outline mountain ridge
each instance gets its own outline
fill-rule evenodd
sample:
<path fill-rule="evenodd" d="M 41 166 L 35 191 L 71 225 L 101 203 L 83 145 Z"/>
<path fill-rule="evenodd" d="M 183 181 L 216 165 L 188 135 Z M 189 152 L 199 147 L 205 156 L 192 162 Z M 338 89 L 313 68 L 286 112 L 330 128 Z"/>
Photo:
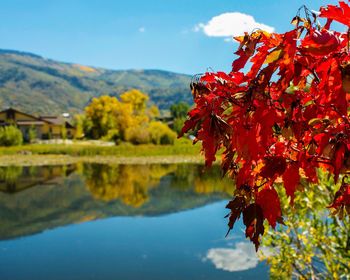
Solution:
<path fill-rule="evenodd" d="M 28 52 L 4 49 L 0 49 L 0 104 L 2 108 L 13 107 L 30 113 L 45 114 L 58 114 L 63 112 L 80 113 L 92 98 L 105 94 L 118 96 L 123 92 L 132 88 L 136 88 L 149 94 L 151 104 L 155 104 L 162 109 L 168 109 L 171 104 L 181 101 L 192 103 L 192 97 L 189 86 L 192 76 L 159 69 L 139 69 L 117 70 L 89 66 L 73 63 L 61 62 Z"/>

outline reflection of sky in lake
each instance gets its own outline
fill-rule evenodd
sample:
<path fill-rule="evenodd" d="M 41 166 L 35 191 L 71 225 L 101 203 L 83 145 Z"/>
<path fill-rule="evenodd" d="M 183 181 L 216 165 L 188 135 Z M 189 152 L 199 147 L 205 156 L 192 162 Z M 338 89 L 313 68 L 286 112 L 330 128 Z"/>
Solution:
<path fill-rule="evenodd" d="M 222 270 L 231 272 L 238 271 L 242 271 L 254 268 L 258 265 L 258 258 L 255 251 L 254 247 L 251 243 L 245 242 L 239 242 L 235 244 L 235 249 L 221 248 L 213 248 L 209 250 L 205 259 L 203 260 L 210 260 L 214 264 L 217 269 L 222 269 Z"/>
<path fill-rule="evenodd" d="M 227 220 L 222 217 L 228 212 L 225 208 L 226 200 L 221 199 L 217 202 L 207 202 L 205 206 L 197 206 L 193 209 L 157 216 L 143 217 L 141 213 L 124 218 L 122 214 L 128 210 L 120 204 L 109 202 L 99 204 L 105 212 L 116 213 L 122 213 L 117 216 L 88 222 L 52 228 L 51 223 L 66 219 L 66 215 L 73 216 L 79 214 L 75 211 L 83 207 L 89 201 L 76 202 L 69 206 L 72 211 L 56 216 L 50 212 L 51 221 L 46 218 L 36 218 L 34 222 L 38 224 L 43 224 L 43 228 L 51 229 L 38 234 L 0 242 L 0 279 L 23 279 L 28 280 L 53 279 L 206 279 L 268 279 L 268 269 L 266 265 L 257 261 L 253 246 L 245 241 L 242 231 L 242 225 L 238 224 L 227 239 L 224 238 L 227 227 Z M 169 183 L 172 175 L 168 175 L 160 181 L 161 186 L 156 187 L 150 194 L 148 203 L 160 203 L 163 193 L 168 193 Z M 173 194 L 173 200 L 180 199 Z M 74 220 L 81 220 L 80 216 Z M 76 191 L 71 184 L 70 188 Z"/>

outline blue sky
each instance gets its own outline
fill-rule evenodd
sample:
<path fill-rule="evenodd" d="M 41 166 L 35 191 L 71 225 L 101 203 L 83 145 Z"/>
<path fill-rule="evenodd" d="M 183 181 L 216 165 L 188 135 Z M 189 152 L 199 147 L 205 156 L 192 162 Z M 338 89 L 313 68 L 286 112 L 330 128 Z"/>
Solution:
<path fill-rule="evenodd" d="M 189 74 L 201 73 L 209 68 L 228 71 L 234 57 L 233 52 L 236 45 L 227 41 L 228 36 L 214 37 L 218 32 L 205 28 L 213 17 L 234 12 L 252 16 L 255 22 L 271 27 L 278 32 L 283 32 L 291 28 L 290 21 L 295 15 L 298 8 L 304 4 L 312 9 L 318 10 L 319 6 L 336 3 L 336 1 L 300 0 L 291 1 L 285 0 L 264 1 L 256 0 L 132 0 L 125 1 L 111 0 L 0 0 L 0 48 L 27 51 L 35 53 L 51 59 L 113 69 L 160 69 Z M 218 19 L 217 24 L 222 24 L 223 17 Z M 230 25 L 239 28 L 240 22 Z"/>

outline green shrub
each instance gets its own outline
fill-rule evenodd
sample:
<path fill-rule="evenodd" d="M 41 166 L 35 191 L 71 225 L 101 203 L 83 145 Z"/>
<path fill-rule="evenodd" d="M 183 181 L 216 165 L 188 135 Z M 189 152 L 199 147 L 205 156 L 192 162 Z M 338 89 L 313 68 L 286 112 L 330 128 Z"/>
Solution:
<path fill-rule="evenodd" d="M 67 138 L 67 130 L 65 124 L 62 126 L 61 132 L 61 136 L 63 140 L 66 140 Z"/>
<path fill-rule="evenodd" d="M 134 126 L 136 127 L 131 127 L 126 130 L 125 135 L 125 140 L 134 144 L 145 144 L 150 143 L 150 134 L 147 128 L 146 127 L 138 126 Z"/>
<path fill-rule="evenodd" d="M 177 136 L 175 132 L 170 129 L 167 125 L 161 122 L 151 122 L 149 125 L 148 129 L 150 137 L 151 142 L 154 144 L 159 145 L 163 145 L 174 144 L 174 142 Z"/>
<path fill-rule="evenodd" d="M 37 138 L 37 132 L 35 127 L 33 126 L 32 126 L 29 131 L 28 134 L 28 142 L 30 143 Z"/>
<path fill-rule="evenodd" d="M 184 125 L 184 123 L 186 120 L 186 118 L 175 118 L 173 122 L 173 127 L 172 127 L 175 132 L 179 134 L 181 131 Z"/>
<path fill-rule="evenodd" d="M 21 145 L 23 142 L 23 137 L 22 133 L 17 127 L 11 126 L 8 126 L 4 127 L 0 127 L 0 146 L 12 146 Z"/>
<path fill-rule="evenodd" d="M 179 102 L 179 103 L 171 105 L 170 109 L 171 115 L 174 118 L 186 118 L 187 114 L 190 109 L 190 105 L 185 102 Z"/>
<path fill-rule="evenodd" d="M 106 141 L 112 141 L 116 143 L 120 143 L 121 139 L 121 137 L 120 133 L 118 129 L 112 129 L 108 131 L 107 135 L 105 135 L 105 136 L 101 138 L 101 140 Z"/>

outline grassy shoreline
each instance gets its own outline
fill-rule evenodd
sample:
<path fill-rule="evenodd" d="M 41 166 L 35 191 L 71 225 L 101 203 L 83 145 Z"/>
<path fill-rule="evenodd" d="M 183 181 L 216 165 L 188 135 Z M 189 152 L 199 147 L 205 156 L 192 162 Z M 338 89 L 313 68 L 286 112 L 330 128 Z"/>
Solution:
<path fill-rule="evenodd" d="M 72 144 L 36 144 L 11 147 L 0 147 L 0 166 L 9 166 L 13 165 L 28 166 L 71 164 L 81 162 L 101 163 L 112 164 L 142 164 L 157 163 L 161 164 L 174 163 L 204 163 L 203 157 L 200 153 L 200 145 L 192 145 L 192 142 L 185 139 L 177 140 L 175 145 L 132 145 L 124 143 L 120 145 L 114 146 L 83 145 L 78 143 Z"/>
<path fill-rule="evenodd" d="M 0 147 L 0 156 L 3 155 L 29 154 L 34 155 L 59 155 L 82 156 L 122 156 L 126 157 L 145 156 L 177 155 L 197 155 L 200 151 L 200 145 L 194 145 L 188 140 L 182 139 L 177 141 L 174 145 L 156 145 L 150 144 L 138 145 L 134 145 L 127 143 L 123 143 L 119 145 L 111 146 L 89 145 L 77 143 L 71 144 L 34 144 L 9 147 Z"/>
<path fill-rule="evenodd" d="M 106 156 L 81 156 L 59 155 L 4 155 L 0 157 L 0 167 L 9 166 L 38 166 L 61 165 L 74 164 L 82 162 L 87 163 L 114 164 L 165 164 L 188 163 L 204 163 L 204 159 L 200 155 L 196 156 L 152 156 L 130 157 Z"/>

